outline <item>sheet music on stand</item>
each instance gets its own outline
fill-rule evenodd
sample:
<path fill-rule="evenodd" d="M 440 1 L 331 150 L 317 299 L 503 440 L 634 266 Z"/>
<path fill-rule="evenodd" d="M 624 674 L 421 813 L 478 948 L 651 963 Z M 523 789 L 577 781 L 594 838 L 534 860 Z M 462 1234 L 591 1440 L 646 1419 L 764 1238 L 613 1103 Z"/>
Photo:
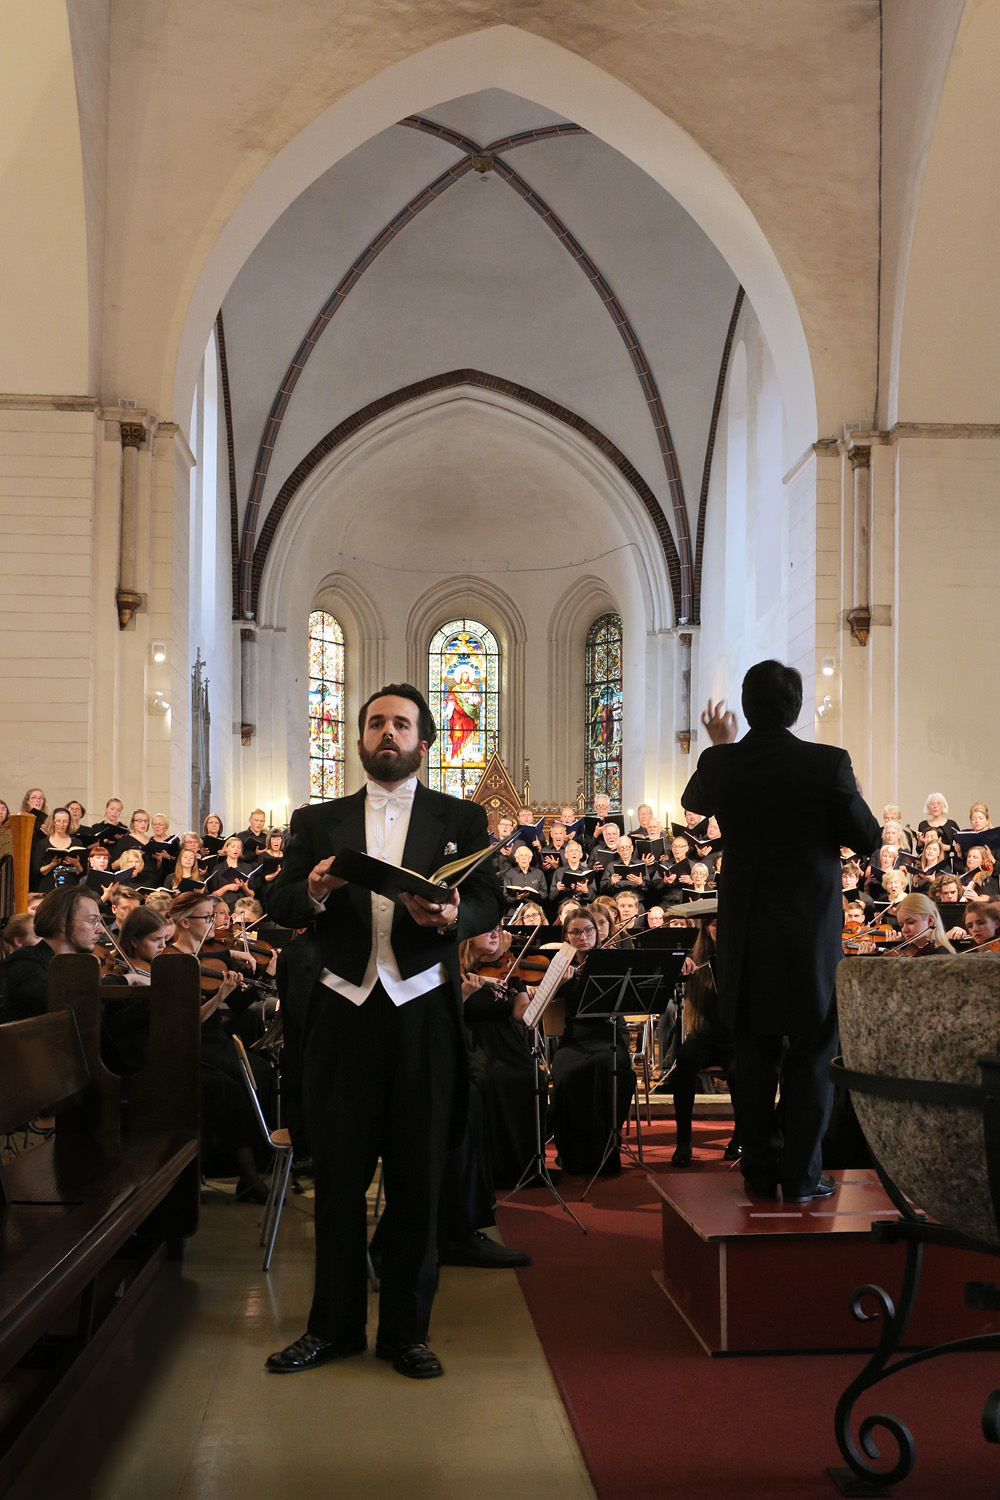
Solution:
<path fill-rule="evenodd" d="M 577 954 L 577 950 L 569 942 L 562 944 L 553 957 L 524 1014 L 523 1021 L 525 1026 L 532 1027 L 537 1024 Z"/>
<path fill-rule="evenodd" d="M 582 988 L 576 1012 L 578 1019 L 611 1019 L 627 1013 L 641 1015 L 658 1014 L 657 996 L 664 986 L 671 993 L 686 956 L 684 952 L 665 947 L 606 950 L 591 950 L 581 971 Z"/>

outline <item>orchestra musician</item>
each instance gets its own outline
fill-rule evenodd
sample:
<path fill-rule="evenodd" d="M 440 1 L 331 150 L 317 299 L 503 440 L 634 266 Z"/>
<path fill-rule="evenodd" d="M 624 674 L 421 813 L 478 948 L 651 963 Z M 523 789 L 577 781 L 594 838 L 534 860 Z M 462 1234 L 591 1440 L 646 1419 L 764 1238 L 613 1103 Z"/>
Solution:
<path fill-rule="evenodd" d="M 927 956 L 943 953 L 954 953 L 954 948 L 945 933 L 940 912 L 930 897 L 921 893 L 913 893 L 903 897 L 896 908 L 902 940 L 896 945 L 899 956 Z"/>
<path fill-rule="evenodd" d="M 0 969 L 0 1023 L 44 1015 L 48 1008 L 48 968 L 55 954 L 93 953 L 101 923 L 98 905 L 94 894 L 85 886 L 63 886 L 52 890 L 41 899 L 34 913 L 34 927 L 36 942 L 17 948 Z"/>
<path fill-rule="evenodd" d="M 735 1043 L 732 1028 L 721 1019 L 712 965 L 716 949 L 717 915 L 708 915 L 700 919 L 700 930 L 690 954 L 685 958 L 681 973 L 686 981 L 682 1020 L 682 1038 L 671 1077 L 676 1125 L 676 1148 L 671 1159 L 672 1166 L 684 1169 L 690 1167 L 693 1159 L 692 1144 L 693 1110 L 698 1077 L 707 1067 L 716 1066 L 724 1069 L 731 1097 L 735 1097 L 734 1080 Z M 723 1154 L 726 1161 L 736 1161 L 741 1156 L 735 1131 Z"/>
<path fill-rule="evenodd" d="M 612 1127 L 612 1073 L 618 1072 L 616 1128 L 621 1129 L 628 1115 L 636 1085 L 625 1025 L 620 1018 L 610 1021 L 577 1015 L 583 988 L 576 970 L 570 970 L 557 993 L 565 1002 L 566 1022 L 552 1065 L 553 1086 L 550 1108 L 550 1119 L 558 1153 L 557 1165 L 570 1174 L 590 1175 L 599 1167 Z M 585 954 L 598 945 L 599 937 L 595 916 L 588 910 L 577 908 L 569 910 L 563 923 L 563 939 Z M 601 1169 L 602 1175 L 617 1175 L 621 1170 L 620 1151 L 613 1149 Z"/>
<path fill-rule="evenodd" d="M 737 715 L 710 701 L 701 721 L 713 744 L 703 752 L 681 799 L 685 809 L 716 817 L 725 842 L 725 879 L 719 894 L 719 937 L 716 973 L 721 1020 L 734 1028 L 738 1089 L 734 1102 L 743 1176 L 749 1192 L 761 1197 L 803 1201 L 835 1191 L 834 1181 L 821 1173 L 822 1141 L 833 1099 L 826 1068 L 837 1047 L 835 976 L 842 953 L 841 847 L 866 850 L 876 846 L 879 827 L 858 790 L 848 753 L 837 747 L 803 742 L 790 733 L 803 705 L 800 673 L 774 660 L 752 666 L 743 680 L 742 705 L 750 730 L 738 743 Z M 759 836 L 759 808 L 774 811 L 774 833 L 763 848 Z"/>

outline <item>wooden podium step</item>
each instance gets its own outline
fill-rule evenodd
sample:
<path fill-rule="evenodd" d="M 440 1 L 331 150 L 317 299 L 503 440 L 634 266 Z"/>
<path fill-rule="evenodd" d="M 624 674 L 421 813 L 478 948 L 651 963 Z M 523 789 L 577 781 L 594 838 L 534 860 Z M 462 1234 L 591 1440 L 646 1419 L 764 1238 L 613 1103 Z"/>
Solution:
<path fill-rule="evenodd" d="M 902 1282 L 905 1247 L 873 1242 L 870 1227 L 879 1220 L 899 1217 L 871 1170 L 833 1172 L 839 1190 L 830 1197 L 799 1204 L 750 1200 L 737 1167 L 733 1172 L 676 1172 L 647 1178 L 662 1199 L 663 1267 L 653 1276 L 709 1355 L 850 1351 L 875 1347 L 880 1323 L 855 1321 L 850 1308 L 853 1291 L 867 1282 L 882 1286 L 895 1301 Z M 918 1297 L 906 1336 L 906 1348 L 1000 1330 L 1000 1314 L 967 1309 L 962 1303 L 965 1281 L 1000 1282 L 1000 1261 L 990 1256 L 927 1245 Z"/>

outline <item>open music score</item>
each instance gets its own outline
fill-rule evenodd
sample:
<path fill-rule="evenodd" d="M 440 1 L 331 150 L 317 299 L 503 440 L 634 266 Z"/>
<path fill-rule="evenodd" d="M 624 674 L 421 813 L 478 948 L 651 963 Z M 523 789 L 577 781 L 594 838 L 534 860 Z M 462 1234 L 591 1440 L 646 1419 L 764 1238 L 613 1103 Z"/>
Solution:
<path fill-rule="evenodd" d="M 577 954 L 577 949 L 567 942 L 561 945 L 553 957 L 524 1014 L 523 1019 L 525 1026 L 532 1027 L 538 1022 L 563 979 Z"/>

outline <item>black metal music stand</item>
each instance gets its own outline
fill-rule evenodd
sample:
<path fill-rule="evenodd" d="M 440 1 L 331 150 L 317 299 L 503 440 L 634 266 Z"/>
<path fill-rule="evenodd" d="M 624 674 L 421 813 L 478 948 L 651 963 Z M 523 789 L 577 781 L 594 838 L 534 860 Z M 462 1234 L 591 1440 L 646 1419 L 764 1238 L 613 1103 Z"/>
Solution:
<path fill-rule="evenodd" d="M 581 1201 L 585 1198 L 613 1152 L 623 1152 L 637 1165 L 643 1165 L 641 1157 L 641 1125 L 636 1115 L 638 1155 L 625 1143 L 618 1122 L 618 1068 L 617 1037 L 613 1022 L 624 1013 L 646 1015 L 658 1014 L 655 999 L 664 985 L 672 989 L 687 955 L 663 951 L 620 950 L 594 950 L 588 955 L 580 975 L 583 985 L 575 1019 L 602 1020 L 611 1024 L 612 1096 L 611 1129 L 598 1167 L 581 1195 Z"/>
<path fill-rule="evenodd" d="M 541 1034 L 542 1016 L 532 1029 L 532 1056 L 534 1067 L 533 1081 L 535 1128 L 535 1148 L 533 1156 L 522 1172 L 514 1188 L 498 1201 L 501 1205 L 507 1203 L 521 1190 L 537 1183 L 547 1188 L 563 1209 L 577 1224 L 585 1235 L 588 1231 L 558 1192 L 550 1173 L 545 1157 L 542 1127 L 542 1099 L 543 1095 Z"/>

